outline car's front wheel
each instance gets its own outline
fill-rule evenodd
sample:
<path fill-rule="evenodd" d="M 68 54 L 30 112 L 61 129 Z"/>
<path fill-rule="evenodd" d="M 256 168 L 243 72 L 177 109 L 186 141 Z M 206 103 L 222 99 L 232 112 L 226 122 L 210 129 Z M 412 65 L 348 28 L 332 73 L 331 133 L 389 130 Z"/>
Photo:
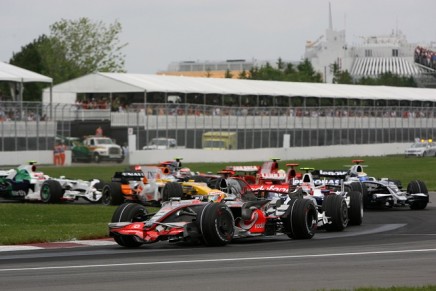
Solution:
<path fill-rule="evenodd" d="M 311 239 L 314 235 L 316 231 L 317 227 L 318 214 L 314 203 L 312 200 L 299 198 L 292 198 L 288 203 L 289 207 L 287 216 L 282 217 L 282 219 L 285 231 L 290 238 L 295 239 Z"/>
<path fill-rule="evenodd" d="M 199 226 L 203 237 L 204 243 L 208 246 L 223 246 L 229 243 L 233 238 L 235 230 L 234 227 L 234 219 L 231 211 L 227 205 L 222 203 L 208 203 L 204 208 L 198 215 L 197 221 L 199 222 Z"/>
<path fill-rule="evenodd" d="M 162 191 L 162 200 L 163 202 L 168 201 L 172 198 L 183 198 L 183 189 L 181 184 L 177 182 L 167 182 L 163 188 Z"/>
<path fill-rule="evenodd" d="M 124 196 L 122 192 L 121 185 L 121 184 L 117 182 L 111 182 L 109 183 L 104 185 L 102 191 L 102 204 L 105 205 L 119 205 L 123 203 L 124 201 Z"/>
<path fill-rule="evenodd" d="M 43 182 L 43 183 L 40 190 L 40 197 L 42 202 L 47 203 L 59 203 L 61 200 L 63 194 L 63 190 L 62 187 L 58 181 L 54 180 L 47 180 Z"/>
<path fill-rule="evenodd" d="M 327 231 L 342 231 L 347 227 L 348 223 L 348 210 L 347 205 L 345 200 L 342 196 L 338 195 L 327 195 L 324 199 L 322 206 L 326 216 L 330 218 L 330 223 L 324 225 Z"/>
<path fill-rule="evenodd" d="M 350 198 L 350 203 L 348 213 L 349 221 L 350 225 L 361 225 L 363 220 L 363 209 L 362 196 L 361 192 L 357 191 L 352 191 L 348 193 L 348 194 Z"/>
<path fill-rule="evenodd" d="M 124 203 L 117 208 L 112 217 L 111 221 L 112 223 L 119 222 L 140 222 L 145 220 L 148 213 L 144 206 L 136 203 Z M 142 245 L 142 243 L 137 241 L 133 236 L 115 236 L 114 240 L 121 246 L 133 248 L 138 247 Z"/>

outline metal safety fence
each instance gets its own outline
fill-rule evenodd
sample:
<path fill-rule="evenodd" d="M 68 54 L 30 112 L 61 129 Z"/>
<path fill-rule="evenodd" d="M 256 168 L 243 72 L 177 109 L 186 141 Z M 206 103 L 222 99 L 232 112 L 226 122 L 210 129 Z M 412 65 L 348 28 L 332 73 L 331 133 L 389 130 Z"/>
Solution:
<path fill-rule="evenodd" d="M 435 138 L 436 112 L 435 107 L 377 106 L 258 107 L 216 106 L 197 104 L 175 104 L 169 103 L 155 104 L 133 104 L 115 111 L 108 109 L 84 109 L 78 104 L 44 104 L 36 102 L 0 102 L 0 151 L 31 150 L 43 150 L 52 149 L 57 136 L 71 136 L 78 121 L 84 126 L 88 123 L 94 125 L 104 121 L 110 124 L 110 134 L 121 144 L 127 141 L 127 132 L 137 135 L 137 148 L 141 149 L 155 138 L 175 139 L 178 147 L 195 148 L 203 148 L 203 135 L 208 132 L 220 132 L 235 133 L 237 140 L 237 149 L 270 148 L 288 146 L 312 146 L 346 144 L 357 144 L 411 142 L 416 138 Z"/>

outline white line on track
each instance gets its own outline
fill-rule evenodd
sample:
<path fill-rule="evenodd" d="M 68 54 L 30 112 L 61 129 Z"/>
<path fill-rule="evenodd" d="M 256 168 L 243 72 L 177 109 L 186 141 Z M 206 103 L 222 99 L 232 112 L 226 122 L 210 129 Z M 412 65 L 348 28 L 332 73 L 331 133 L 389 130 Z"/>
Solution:
<path fill-rule="evenodd" d="M 278 259 L 312 258 L 315 257 L 330 257 L 349 256 L 364 255 L 387 254 L 412 253 L 436 252 L 436 249 L 418 249 L 414 250 L 407 250 L 385 251 L 360 252 L 346 253 L 321 254 L 309 255 L 301 255 L 279 256 L 253 257 L 232 258 L 224 259 L 214 259 L 192 260 L 168 261 L 163 262 L 159 261 L 155 262 L 150 262 L 128 263 L 89 265 L 63 266 L 41 267 L 14 268 L 6 269 L 0 269 L 0 272 L 15 271 L 44 270 L 71 269 L 105 267 L 134 266 L 157 265 L 182 264 L 200 263 L 217 262 L 223 262 L 263 260 Z"/>

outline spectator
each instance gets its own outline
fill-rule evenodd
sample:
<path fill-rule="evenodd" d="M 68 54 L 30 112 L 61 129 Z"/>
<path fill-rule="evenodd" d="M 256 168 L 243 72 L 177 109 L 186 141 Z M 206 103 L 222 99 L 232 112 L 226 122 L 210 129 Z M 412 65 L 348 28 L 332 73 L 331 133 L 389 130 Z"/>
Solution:
<path fill-rule="evenodd" d="M 95 135 L 97 136 L 101 136 L 99 137 L 103 136 L 103 131 L 100 125 L 96 130 L 96 131 Z"/>

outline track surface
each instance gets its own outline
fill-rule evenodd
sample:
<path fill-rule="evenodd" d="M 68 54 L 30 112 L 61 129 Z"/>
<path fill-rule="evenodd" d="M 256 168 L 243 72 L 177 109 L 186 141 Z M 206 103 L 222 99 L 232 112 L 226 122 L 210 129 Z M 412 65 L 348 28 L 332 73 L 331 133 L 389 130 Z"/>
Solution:
<path fill-rule="evenodd" d="M 26 251 L 0 252 L 0 274 L 1 290 L 179 290 L 308 290 L 373 286 L 388 287 L 394 285 L 419 286 L 436 283 L 436 205 L 430 203 L 425 211 L 412 211 L 407 208 L 381 211 L 370 210 L 365 212 L 363 226 L 351 227 L 340 233 L 319 232 L 312 240 L 294 241 L 284 238 L 239 240 L 225 247 L 184 246 L 163 242 L 145 246 L 138 249 L 125 249 L 113 244 L 88 247 L 45 249 Z M 436 195 L 431 193 L 430 201 L 436 201 Z"/>

